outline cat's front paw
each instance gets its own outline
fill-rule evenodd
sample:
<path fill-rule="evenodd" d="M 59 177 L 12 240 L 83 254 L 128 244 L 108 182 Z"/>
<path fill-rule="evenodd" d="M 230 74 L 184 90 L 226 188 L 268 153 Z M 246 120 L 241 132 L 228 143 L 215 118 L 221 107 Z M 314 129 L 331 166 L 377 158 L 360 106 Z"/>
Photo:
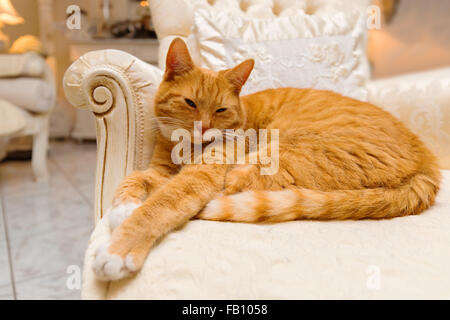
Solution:
<path fill-rule="evenodd" d="M 109 223 L 111 230 L 115 230 L 118 226 L 122 224 L 124 220 L 128 218 L 132 213 L 134 210 L 138 208 L 141 204 L 142 203 L 132 202 L 124 202 L 114 206 L 110 207 L 107 214 L 108 214 Z"/>
<path fill-rule="evenodd" d="M 117 254 L 111 253 L 109 252 L 110 242 L 108 241 L 99 247 L 96 252 L 95 255 L 93 266 L 94 271 L 98 279 L 107 281 L 108 280 L 117 280 L 122 279 L 128 277 L 133 273 L 137 271 L 137 269 L 133 262 L 132 256 L 128 255 L 124 258 Z"/>
<path fill-rule="evenodd" d="M 135 213 L 123 222 L 117 229 L 112 232 L 110 241 L 109 241 L 98 247 L 97 251 L 95 252 L 93 266 L 94 271 L 98 278 L 104 280 L 118 280 L 129 276 L 141 269 L 151 248 L 158 237 L 152 234 L 152 230 L 144 214 L 139 214 L 139 211 L 135 211 Z"/>
<path fill-rule="evenodd" d="M 225 194 L 228 195 L 234 194 L 251 189 L 257 189 L 259 186 L 260 178 L 258 167 L 255 165 L 239 165 L 234 168 L 227 173 L 225 179 Z"/>

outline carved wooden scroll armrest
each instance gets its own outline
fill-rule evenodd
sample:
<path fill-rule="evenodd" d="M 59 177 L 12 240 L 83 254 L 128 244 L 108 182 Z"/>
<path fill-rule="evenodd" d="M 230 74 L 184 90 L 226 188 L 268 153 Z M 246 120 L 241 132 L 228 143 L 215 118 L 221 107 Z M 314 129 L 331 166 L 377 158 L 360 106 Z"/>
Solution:
<path fill-rule="evenodd" d="M 114 190 L 123 178 L 133 170 L 146 168 L 151 158 L 154 142 L 153 130 L 151 130 L 153 113 L 153 98 L 162 76 L 162 71 L 154 66 L 145 63 L 130 54 L 116 50 L 102 50 L 89 52 L 73 63 L 66 72 L 64 78 L 64 91 L 69 102 L 75 107 L 92 111 L 95 115 L 97 130 L 97 162 L 95 199 L 95 222 L 99 220 L 110 205 Z"/>

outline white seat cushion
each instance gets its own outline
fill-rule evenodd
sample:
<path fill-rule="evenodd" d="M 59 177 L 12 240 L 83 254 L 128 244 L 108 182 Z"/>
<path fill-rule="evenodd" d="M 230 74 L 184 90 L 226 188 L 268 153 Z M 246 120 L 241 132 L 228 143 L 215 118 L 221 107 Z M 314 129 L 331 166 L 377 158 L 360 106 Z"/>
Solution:
<path fill-rule="evenodd" d="M 450 298 L 450 209 L 450 171 L 443 171 L 443 183 L 435 205 L 431 209 L 420 215 L 377 221 L 299 221 L 267 225 L 198 221 L 189 222 L 184 228 L 168 235 L 151 252 L 141 272 L 131 279 L 108 283 L 96 280 L 91 267 L 94 252 L 98 245 L 111 237 L 107 219 L 101 220 L 93 233 L 86 255 L 82 297 L 87 299 L 288 299 L 341 298 L 345 299 L 414 298 Z"/>
<path fill-rule="evenodd" d="M 0 98 L 8 101 L 26 110 L 34 112 L 48 112 L 53 106 L 53 98 L 54 88 L 52 88 L 52 84 L 40 78 L 0 78 Z"/>

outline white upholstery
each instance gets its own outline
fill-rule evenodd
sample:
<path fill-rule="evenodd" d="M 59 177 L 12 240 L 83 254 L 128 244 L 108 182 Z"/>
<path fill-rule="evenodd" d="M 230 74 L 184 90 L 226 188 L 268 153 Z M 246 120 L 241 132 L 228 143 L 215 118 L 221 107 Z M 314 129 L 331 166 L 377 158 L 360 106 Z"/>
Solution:
<path fill-rule="evenodd" d="M 103 282 L 96 280 L 91 269 L 92 255 L 98 244 L 110 236 L 107 219 L 102 219 L 102 214 L 110 204 L 113 192 L 120 180 L 132 170 L 144 168 L 151 156 L 153 130 L 149 121 L 152 115 L 153 95 L 161 79 L 161 70 L 146 64 L 127 53 L 114 50 L 90 52 L 74 63 L 66 72 L 64 83 L 67 98 L 74 106 L 93 111 L 97 121 L 98 153 L 96 192 L 96 227 L 86 254 L 82 296 L 89 299 L 176 298 L 450 298 L 450 261 L 449 256 L 450 236 L 450 172 L 444 170 L 444 182 L 435 206 L 421 215 L 382 221 L 315 222 L 301 221 L 270 225 L 259 225 L 198 221 L 189 222 L 184 228 L 169 235 L 153 249 L 142 271 L 133 279 L 117 282 Z M 189 37 L 192 20 L 190 5 L 181 0 L 152 0 L 151 4 L 155 26 L 161 41 L 161 57 L 165 56 L 168 44 L 176 36 Z M 244 11 L 248 14 L 258 15 L 289 11 L 276 8 L 275 4 L 290 4 L 319 14 L 338 4 L 351 8 L 362 1 L 243 1 L 226 1 L 230 7 Z M 370 100 L 385 105 L 383 101 L 377 100 L 380 92 L 398 89 L 403 92 L 403 83 L 428 82 L 431 75 L 426 73 L 369 83 Z M 434 92 L 439 107 L 434 109 L 448 113 L 448 90 Z M 410 101 L 406 94 L 397 95 L 394 90 L 385 97 L 394 108 Z M 439 86 L 447 83 L 448 75 L 445 71 L 437 71 Z M 412 114 L 430 106 L 425 98 L 422 105 L 407 110 Z M 419 130 L 426 142 L 429 131 Z M 400 112 L 400 119 L 405 121 L 410 115 Z M 376 274 L 379 270 L 381 283 L 377 288 Z M 225 5 L 224 0 L 216 0 L 213 5 Z M 433 95 L 432 86 L 428 85 L 427 95 Z M 440 120 L 427 115 L 425 121 Z M 414 94 L 415 87 L 411 85 L 410 94 Z M 440 138 L 436 143 L 448 143 Z"/>
<path fill-rule="evenodd" d="M 93 253 L 96 248 L 110 238 L 108 219 L 102 219 L 92 235 L 86 256 L 84 272 L 82 298 L 87 299 L 421 299 L 450 299 L 450 231 L 450 171 L 444 171 L 444 181 L 437 202 L 434 207 L 421 215 L 378 221 L 299 221 L 269 225 L 242 224 L 202 221 L 191 221 L 184 228 L 168 235 L 151 252 L 143 268 L 135 278 L 110 283 L 97 280 L 92 270 Z M 380 281 L 378 286 L 377 275 L 378 271 Z"/>
<path fill-rule="evenodd" d="M 96 117 L 98 157 L 97 163 L 95 213 L 97 222 L 102 216 L 102 212 L 110 205 L 113 192 L 122 179 L 134 170 L 146 168 L 151 158 L 153 147 L 154 130 L 152 130 L 153 104 L 153 96 L 161 80 L 162 74 L 161 70 L 140 60 L 129 54 L 118 50 L 91 51 L 75 62 L 66 73 L 63 80 L 65 93 L 71 104 L 79 108 L 92 111 Z"/>

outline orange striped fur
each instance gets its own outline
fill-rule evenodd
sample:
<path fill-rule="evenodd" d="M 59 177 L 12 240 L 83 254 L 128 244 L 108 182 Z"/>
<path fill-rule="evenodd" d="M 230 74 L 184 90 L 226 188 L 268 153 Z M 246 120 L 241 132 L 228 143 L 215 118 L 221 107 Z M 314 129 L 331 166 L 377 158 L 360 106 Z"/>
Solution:
<path fill-rule="evenodd" d="M 202 219 L 247 222 L 276 222 L 300 219 L 375 219 L 390 218 L 421 213 L 432 205 L 439 187 L 440 175 L 434 156 L 415 135 L 390 114 L 375 106 L 327 91 L 288 88 L 267 90 L 239 98 L 239 91 L 251 72 L 253 61 L 247 61 L 232 69 L 219 72 L 208 71 L 194 66 L 183 41 L 175 38 L 169 50 L 164 78 L 155 97 L 155 115 L 161 119 L 176 119 L 159 122 L 159 132 L 152 162 L 148 170 L 134 173 L 123 181 L 116 192 L 113 205 L 130 202 L 143 204 L 114 231 L 108 252 L 130 260 L 122 266 L 132 272 L 140 269 L 150 249 L 159 238 L 196 216 Z M 174 144 L 170 140 L 170 133 L 177 128 L 192 130 L 194 121 L 200 121 L 208 128 L 279 129 L 279 171 L 271 176 L 261 176 L 259 164 L 233 165 L 194 165 L 176 166 L 169 157 Z M 187 103 L 186 98 L 194 102 L 195 108 Z M 220 108 L 227 108 L 222 112 L 216 112 Z"/>

